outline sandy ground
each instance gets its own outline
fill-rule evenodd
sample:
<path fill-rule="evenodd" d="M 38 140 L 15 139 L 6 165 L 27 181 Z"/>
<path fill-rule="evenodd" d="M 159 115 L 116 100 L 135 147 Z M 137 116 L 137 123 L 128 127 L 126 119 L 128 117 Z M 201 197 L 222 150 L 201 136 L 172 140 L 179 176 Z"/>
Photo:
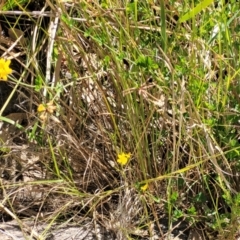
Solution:
<path fill-rule="evenodd" d="M 10 222 L 0 223 L 0 240 L 27 240 L 25 239 L 32 240 L 36 239 L 47 240 L 96 240 L 125 240 L 125 238 L 113 235 L 113 233 L 108 232 L 99 225 L 93 224 L 90 220 L 88 224 L 84 223 L 84 226 L 78 225 L 73 226 L 55 225 L 52 229 L 48 231 L 48 225 L 37 226 L 37 227 L 33 225 L 33 222 L 26 221 L 21 229 L 16 221 L 8 221 Z M 176 234 L 171 236 L 165 237 L 163 238 L 156 233 L 153 237 L 149 238 L 139 236 L 133 239 L 148 240 L 146 239 L 155 240 L 159 239 L 168 240 L 200 240 L 203 238 L 195 238 L 184 235 L 178 237 Z"/>

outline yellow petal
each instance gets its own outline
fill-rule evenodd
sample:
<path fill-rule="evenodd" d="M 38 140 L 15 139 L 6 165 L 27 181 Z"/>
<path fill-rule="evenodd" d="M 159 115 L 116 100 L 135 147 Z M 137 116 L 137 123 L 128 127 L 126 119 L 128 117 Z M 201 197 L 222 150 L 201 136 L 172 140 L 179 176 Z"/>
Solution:
<path fill-rule="evenodd" d="M 0 80 L 2 80 L 6 81 L 8 76 L 8 75 L 12 73 L 12 69 L 10 68 L 9 67 L 9 66 L 11 62 L 11 60 L 8 60 L 0 59 Z"/>
<path fill-rule="evenodd" d="M 141 191 L 143 191 L 143 192 L 147 190 L 148 188 L 148 184 L 146 182 L 146 184 L 140 187 Z"/>
<path fill-rule="evenodd" d="M 11 60 L 5 60 L 5 64 L 8 68 L 11 62 Z"/>
<path fill-rule="evenodd" d="M 4 75 L 0 74 L 0 78 L 2 78 L 0 80 L 7 81 L 7 77 Z"/>
<path fill-rule="evenodd" d="M 127 164 L 127 163 L 130 158 L 131 154 L 130 153 L 126 154 L 127 153 L 120 153 L 122 154 L 118 154 L 118 157 L 117 162 L 121 165 L 123 166 Z"/>
<path fill-rule="evenodd" d="M 46 107 L 42 104 L 40 104 L 37 109 L 38 112 L 41 112 L 46 111 Z"/>

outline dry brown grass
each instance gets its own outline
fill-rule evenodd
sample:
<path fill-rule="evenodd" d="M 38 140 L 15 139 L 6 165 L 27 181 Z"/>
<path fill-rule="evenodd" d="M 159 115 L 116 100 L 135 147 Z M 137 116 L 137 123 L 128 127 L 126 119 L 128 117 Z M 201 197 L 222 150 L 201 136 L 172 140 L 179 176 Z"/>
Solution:
<path fill-rule="evenodd" d="M 180 25 L 174 20 L 180 10 L 177 3 L 171 7 L 165 6 L 165 15 L 166 25 L 159 27 L 159 20 L 163 21 L 156 12 L 157 6 L 145 3 L 137 5 L 129 3 L 125 5 L 117 1 L 107 5 L 92 1 L 57 3 L 47 0 L 45 6 L 38 5 L 34 13 L 25 8 L 2 12 L 0 24 L 4 34 L 0 39 L 2 56 L 12 60 L 12 67 L 14 71 L 7 84 L 1 83 L 1 118 L 4 122 L 1 128 L 0 138 L 1 142 L 1 213 L 3 219 L 9 216 L 21 222 L 22 217 L 34 218 L 36 222 L 47 222 L 50 228 L 53 223 L 61 221 L 80 222 L 89 217 L 110 231 L 114 232 L 117 239 L 124 239 L 144 237 L 148 239 L 157 234 L 163 239 L 173 231 L 175 220 L 188 225 L 213 230 L 221 236 L 225 236 L 225 219 L 234 225 L 234 231 L 230 231 L 232 236 L 236 229 L 238 215 L 237 210 L 239 204 L 237 196 L 237 157 L 229 157 L 228 153 L 238 151 L 238 145 L 231 147 L 225 139 L 230 139 L 229 134 L 224 137 L 220 134 L 222 125 L 229 132 L 237 130 L 230 125 L 235 123 L 234 114 L 232 110 L 233 100 L 222 90 L 227 86 L 227 92 L 231 93 L 231 84 L 238 74 L 237 65 L 231 66 L 230 56 L 221 59 L 213 56 L 219 49 L 200 33 L 196 33 L 196 28 L 188 23 Z M 120 167 L 116 161 L 119 152 L 131 152 L 131 158 L 127 166 Z M 222 68 L 231 69 L 228 84 L 223 83 Z M 162 47 L 160 31 L 170 41 Z M 168 230 L 162 230 L 162 219 L 168 220 Z M 214 71 L 220 71 L 219 84 L 217 86 Z M 37 108 L 41 103 L 47 108 L 42 112 L 37 112 Z M 141 191 L 141 186 L 148 181 L 147 191 Z M 17 24 L 13 27 L 9 25 L 12 17 Z M 9 93 L 4 96 L 2 88 Z"/>

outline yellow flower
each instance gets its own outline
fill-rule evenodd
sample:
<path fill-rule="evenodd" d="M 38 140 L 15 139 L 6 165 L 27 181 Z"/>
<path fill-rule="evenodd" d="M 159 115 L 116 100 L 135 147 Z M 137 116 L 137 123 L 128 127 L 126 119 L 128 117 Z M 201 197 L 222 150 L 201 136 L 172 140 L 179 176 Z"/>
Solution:
<path fill-rule="evenodd" d="M 9 66 L 11 62 L 11 60 L 0 59 L 0 80 L 4 80 L 5 81 L 7 80 L 7 76 L 12 73 L 12 69 L 10 68 L 9 67 Z"/>
<path fill-rule="evenodd" d="M 45 111 L 51 114 L 56 110 L 56 106 L 54 105 L 53 101 L 51 101 L 46 104 L 39 104 L 38 108 L 37 109 L 38 112 L 40 113 Z"/>
<path fill-rule="evenodd" d="M 126 154 L 127 153 L 120 153 L 122 154 L 118 154 L 118 157 L 117 162 L 121 165 L 123 166 L 127 164 L 127 163 L 130 158 L 131 154 L 130 153 Z"/>
<path fill-rule="evenodd" d="M 46 107 L 42 104 L 40 104 L 37 109 L 37 110 L 39 113 L 45 111 L 46 111 Z"/>
<path fill-rule="evenodd" d="M 39 104 L 38 108 L 37 109 L 38 114 L 39 112 L 39 117 L 42 121 L 46 121 L 46 120 L 48 116 L 48 115 L 53 114 L 56 109 L 56 107 L 53 102 L 54 101 L 51 101 L 46 104 Z"/>
<path fill-rule="evenodd" d="M 140 188 L 142 192 L 146 191 L 148 188 L 148 183 L 146 183 L 146 184 L 141 186 Z"/>

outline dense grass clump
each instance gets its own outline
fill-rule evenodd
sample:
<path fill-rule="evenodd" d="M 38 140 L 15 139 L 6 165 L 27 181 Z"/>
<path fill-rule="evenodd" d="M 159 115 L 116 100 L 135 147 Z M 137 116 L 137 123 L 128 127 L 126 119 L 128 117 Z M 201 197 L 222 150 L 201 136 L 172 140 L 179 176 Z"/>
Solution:
<path fill-rule="evenodd" d="M 10 217 L 19 220 L 20 227 L 22 217 L 34 217 L 36 222 L 47 222 L 50 228 L 53 223 L 69 221 L 78 222 L 89 217 L 101 223 L 119 239 L 136 239 L 140 236 L 150 239 L 155 233 L 161 238 L 170 236 L 176 223 L 185 225 L 183 232 L 188 233 L 200 229 L 205 238 L 234 239 L 239 230 L 240 200 L 239 176 L 240 166 L 239 116 L 240 110 L 240 68 L 239 45 L 240 37 L 239 26 L 240 22 L 239 1 L 138 1 L 29 1 L 11 0 L 1 5 L 0 23 L 2 34 L 0 38 L 1 59 L 7 59 L 11 61 L 7 82 L 0 82 L 0 118 L 2 122 L 0 136 L 1 186 L 2 196 L 0 206 L 2 218 Z M 167 220 L 167 231 L 163 232 L 161 225 L 163 220 Z"/>

